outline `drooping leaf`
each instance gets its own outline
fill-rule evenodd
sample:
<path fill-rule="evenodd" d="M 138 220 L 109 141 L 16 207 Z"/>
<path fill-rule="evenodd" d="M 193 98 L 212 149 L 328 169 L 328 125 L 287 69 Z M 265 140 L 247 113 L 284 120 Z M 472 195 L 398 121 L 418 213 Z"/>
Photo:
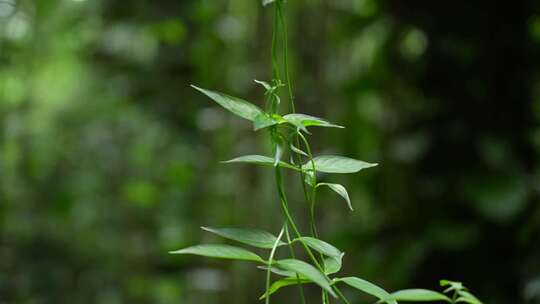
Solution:
<path fill-rule="evenodd" d="M 290 147 L 292 151 L 303 156 L 308 157 L 310 156 L 307 153 L 293 145 L 294 144 L 290 144 Z"/>
<path fill-rule="evenodd" d="M 483 304 L 480 300 L 470 293 L 466 291 L 462 290 L 458 291 L 458 293 L 459 296 L 455 303 L 462 302 L 472 304 Z"/>
<path fill-rule="evenodd" d="M 261 109 L 253 104 L 239 98 L 227 95 L 219 92 L 208 90 L 193 85 L 190 86 L 201 92 L 219 104 L 226 109 L 235 114 L 241 117 L 249 120 L 254 121 L 257 116 L 263 112 Z"/>
<path fill-rule="evenodd" d="M 260 296 L 259 300 L 265 299 L 268 295 L 271 295 L 279 290 L 280 288 L 292 285 L 297 285 L 298 283 L 302 284 L 311 283 L 311 281 L 307 279 L 298 279 L 295 277 L 290 277 L 282 279 L 281 279 L 272 283 L 268 291 L 264 293 L 264 294 Z"/>
<path fill-rule="evenodd" d="M 335 258 L 341 258 L 344 254 L 338 249 L 332 245 L 328 243 L 318 239 L 310 237 L 301 237 L 294 240 L 293 241 L 299 242 L 303 242 L 304 243 L 313 249 L 323 254 L 324 255 Z"/>
<path fill-rule="evenodd" d="M 323 262 L 325 270 L 325 274 L 327 274 L 327 275 L 336 273 L 340 271 L 342 266 L 341 259 L 331 258 L 325 258 Z"/>
<path fill-rule="evenodd" d="M 264 262 L 264 260 L 256 254 L 252 252 L 245 249 L 233 246 L 217 244 L 205 244 L 203 245 L 198 245 L 174 251 L 168 252 L 171 254 L 189 254 L 209 257 L 227 259 L 240 260 L 260 262 Z"/>
<path fill-rule="evenodd" d="M 337 193 L 344 198 L 347 204 L 351 211 L 353 211 L 354 210 L 351 203 L 348 193 L 345 187 L 339 184 L 329 183 L 320 183 L 316 186 L 327 186 L 335 192 Z"/>
<path fill-rule="evenodd" d="M 438 292 L 425 289 L 406 289 L 391 293 L 389 300 L 390 299 L 401 301 L 408 301 L 425 302 L 442 301 L 451 302 L 451 299 L 444 295 Z"/>
<path fill-rule="evenodd" d="M 336 297 L 336 296 L 330 285 L 329 279 L 317 269 L 311 265 L 305 262 L 299 260 L 293 259 L 287 259 L 283 260 L 277 261 L 277 266 L 286 270 L 293 271 L 306 278 L 312 281 L 327 291 L 333 296 Z"/>
<path fill-rule="evenodd" d="M 346 157 L 340 156 L 327 155 L 323 156 L 318 156 L 313 159 L 315 166 L 315 170 L 320 172 L 331 173 L 354 173 L 364 169 L 376 166 L 378 165 L 375 163 L 369 163 L 362 161 Z M 313 164 L 309 161 L 301 167 L 305 170 L 313 170 Z"/>
<path fill-rule="evenodd" d="M 391 295 L 386 291 L 380 287 L 368 281 L 355 277 L 347 277 L 335 279 L 335 282 L 343 282 L 354 288 L 371 295 L 389 304 L 397 304 L 396 300 L 390 299 Z"/>
<path fill-rule="evenodd" d="M 291 124 L 305 130 L 305 127 L 315 126 L 322 127 L 326 127 L 343 128 L 343 127 L 329 122 L 321 118 L 304 114 L 293 113 L 295 114 L 288 114 L 283 116 L 284 119 Z"/>
<path fill-rule="evenodd" d="M 275 236 L 265 231 L 254 229 L 227 228 L 225 228 L 200 227 L 204 230 L 232 240 L 236 241 L 259 248 L 270 249 L 272 248 L 277 239 Z M 286 244 L 281 241 L 277 244 L 280 246 Z"/>
<path fill-rule="evenodd" d="M 279 123 L 279 121 L 275 119 L 271 116 L 265 113 L 259 113 L 255 118 L 253 122 L 253 127 L 254 131 L 255 131 L 275 125 Z"/>
<path fill-rule="evenodd" d="M 276 134 L 275 133 L 272 137 L 272 142 L 274 146 L 274 161 L 273 166 L 276 167 L 277 167 L 280 161 L 284 151 L 283 147 L 284 143 L 284 142 L 280 136 Z"/>
<path fill-rule="evenodd" d="M 264 81 L 256 80 L 255 78 L 254 82 L 261 85 L 265 88 L 266 91 L 268 91 L 272 90 L 272 86 L 268 83 Z M 264 0 L 263 3 L 264 5 Z M 265 0 L 267 1 L 269 0 Z"/>
<path fill-rule="evenodd" d="M 244 156 L 241 156 L 227 161 L 223 161 L 223 163 L 248 163 L 266 166 L 273 166 L 274 164 L 274 159 L 266 156 L 256 155 L 248 155 Z M 282 161 L 280 161 L 279 164 L 282 167 L 298 171 L 300 171 L 300 169 L 292 165 Z"/>

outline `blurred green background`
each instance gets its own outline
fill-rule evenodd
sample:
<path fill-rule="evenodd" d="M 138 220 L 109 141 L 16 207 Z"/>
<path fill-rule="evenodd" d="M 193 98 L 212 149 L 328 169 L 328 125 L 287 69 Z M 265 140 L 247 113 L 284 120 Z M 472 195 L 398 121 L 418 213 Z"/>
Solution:
<path fill-rule="evenodd" d="M 259 168 L 221 165 L 217 162 L 243 154 L 270 153 L 264 131 L 253 135 L 250 124 L 229 114 L 189 87 L 191 83 L 241 96 L 262 106 L 263 92 L 253 79 L 269 80 L 272 8 L 263 8 L 258 0 L 169 0 L 151 1 L 89 0 L 1 0 L 0 9 L 0 303 L 256 303 L 264 284 L 264 273 L 246 264 L 170 255 L 166 251 L 198 243 L 219 241 L 199 229 L 199 225 L 257 227 L 277 233 L 282 222 L 270 171 Z M 438 279 L 461 280 L 487 303 L 540 303 L 540 206 L 539 202 L 540 108 L 540 2 L 531 0 L 513 1 L 289 0 L 286 6 L 291 50 L 291 68 L 300 112 L 323 117 L 347 127 L 343 130 L 314 130 L 314 151 L 342 154 L 382 165 L 355 175 L 326 177 L 347 186 L 356 211 L 351 214 L 338 196 L 321 190 L 318 213 L 322 237 L 346 252 L 343 274 L 360 276 L 391 290 L 414 287 L 437 288 Z M 305 213 L 297 179 L 287 182 L 296 213 Z M 275 298 L 282 303 L 296 303 L 296 289 L 288 288 Z M 352 303 L 371 303 L 373 299 L 345 290 Z M 319 295 L 308 289 L 315 302 Z"/>

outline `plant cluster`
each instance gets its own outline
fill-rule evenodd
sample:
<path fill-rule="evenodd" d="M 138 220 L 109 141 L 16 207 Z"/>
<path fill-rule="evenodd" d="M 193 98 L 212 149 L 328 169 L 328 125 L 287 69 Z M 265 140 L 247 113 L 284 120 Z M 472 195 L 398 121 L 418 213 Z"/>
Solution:
<path fill-rule="evenodd" d="M 406 289 L 391 293 L 365 279 L 351 276 L 345 277 L 336 276 L 342 267 L 343 252 L 331 244 L 322 240 L 319 236 L 315 219 L 316 199 L 318 190 L 326 186 L 344 199 L 349 209 L 353 209 L 347 190 L 342 184 L 319 182 L 317 173 L 334 174 L 349 174 L 373 167 L 377 164 L 342 156 L 330 155 L 314 155 L 308 139 L 310 127 L 344 128 L 325 119 L 295 112 L 293 92 L 288 67 L 287 29 L 283 11 L 283 0 L 263 0 L 263 5 L 273 3 L 275 9 L 274 20 L 274 31 L 272 39 L 272 53 L 273 79 L 269 82 L 255 80 L 265 89 L 266 106 L 264 110 L 255 105 L 240 98 L 194 86 L 193 87 L 232 113 L 253 123 L 253 131 L 267 130 L 272 145 L 273 155 L 269 156 L 257 155 L 249 155 L 237 157 L 223 163 L 248 163 L 273 168 L 276 188 L 283 214 L 283 227 L 277 236 L 266 231 L 255 229 L 201 227 L 206 231 L 237 242 L 270 251 L 264 258 L 257 254 L 244 248 L 221 244 L 208 244 L 198 245 L 170 252 L 174 254 L 189 254 L 217 258 L 247 261 L 255 263 L 266 272 L 266 288 L 260 299 L 269 304 L 273 294 L 285 286 L 297 285 L 301 302 L 306 303 L 303 288 L 303 284 L 316 284 L 321 290 L 321 299 L 323 304 L 330 304 L 333 297 L 344 303 L 350 303 L 340 288 L 345 285 L 375 297 L 380 302 L 396 304 L 400 301 L 432 301 L 437 302 L 481 304 L 461 283 L 444 280 L 439 283 L 446 288 L 443 293 L 425 289 Z M 310 232 L 308 236 L 302 234 L 290 210 L 284 184 L 283 169 L 298 173 L 309 212 Z M 281 87 L 287 87 L 291 113 L 283 115 L 279 113 L 281 103 L 280 92 Z M 282 39 L 285 85 L 281 80 L 277 55 L 277 47 L 280 34 Z M 298 246 L 304 250 L 310 261 L 306 262 L 296 257 L 294 246 Z M 288 247 L 289 258 L 277 258 L 280 247 Z M 279 279 L 272 282 L 272 275 L 278 276 Z"/>

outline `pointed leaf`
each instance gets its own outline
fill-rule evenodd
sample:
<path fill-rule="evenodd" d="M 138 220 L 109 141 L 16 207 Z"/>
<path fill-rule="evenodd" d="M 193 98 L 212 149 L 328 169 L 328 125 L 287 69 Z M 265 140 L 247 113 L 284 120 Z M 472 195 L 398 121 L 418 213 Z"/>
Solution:
<path fill-rule="evenodd" d="M 264 262 L 264 260 L 256 254 L 245 249 L 233 246 L 216 244 L 207 244 L 203 245 L 198 245 L 179 250 L 168 252 L 171 254 L 190 254 L 209 257 L 226 259 L 241 260 L 260 262 Z"/>
<path fill-rule="evenodd" d="M 414 301 L 419 302 L 428 301 L 444 301 L 451 302 L 451 299 L 441 293 L 425 289 L 406 289 L 395 292 L 391 294 L 389 299 L 400 301 Z"/>
<path fill-rule="evenodd" d="M 320 183 L 316 186 L 327 186 L 344 198 L 346 200 L 347 204 L 351 211 L 354 211 L 347 191 L 345 187 L 339 184 L 327 183 Z"/>
<path fill-rule="evenodd" d="M 313 249 L 327 256 L 335 258 L 341 258 L 344 254 L 338 249 L 332 245 L 328 243 L 318 239 L 310 237 L 301 237 L 294 240 L 292 241 L 302 242 L 304 243 Z"/>
<path fill-rule="evenodd" d="M 337 125 L 329 122 L 321 118 L 304 114 L 293 113 L 295 114 L 289 114 L 282 116 L 286 121 L 296 126 L 310 127 L 311 126 L 328 127 L 343 128 L 345 127 Z"/>
<path fill-rule="evenodd" d="M 271 295 L 279 290 L 280 288 L 292 285 L 297 285 L 298 283 L 302 284 L 311 283 L 311 281 L 307 279 L 298 279 L 295 277 L 289 277 L 287 278 L 281 279 L 277 281 L 273 282 L 268 291 L 266 292 L 261 296 L 260 296 L 259 300 L 265 299 L 268 295 Z"/>
<path fill-rule="evenodd" d="M 305 262 L 299 260 L 293 259 L 287 259 L 283 260 L 277 261 L 277 266 L 286 270 L 293 271 L 306 278 L 312 281 L 327 291 L 333 296 L 336 297 L 336 296 L 330 285 L 330 282 L 328 278 L 313 266 Z"/>
<path fill-rule="evenodd" d="M 292 144 L 290 144 L 290 147 L 292 151 L 303 156 L 308 157 L 310 156 L 307 153 L 296 147 Z"/>
<path fill-rule="evenodd" d="M 276 120 L 269 115 L 265 113 L 259 113 L 255 118 L 253 122 L 253 127 L 254 131 L 255 131 L 275 125 L 279 123 L 280 122 Z"/>
<path fill-rule="evenodd" d="M 325 258 L 323 262 L 325 270 L 325 274 L 330 275 L 328 274 L 333 274 L 338 272 L 341 270 L 342 264 L 341 259 L 331 258 Z"/>
<path fill-rule="evenodd" d="M 377 165 L 376 163 L 368 163 L 363 161 L 341 156 L 337 156 L 328 155 L 324 156 L 318 156 L 313 159 L 315 163 L 315 170 L 320 172 L 331 173 L 354 173 L 367 168 L 373 167 Z M 309 161 L 301 167 L 305 170 L 313 170 L 313 167 L 311 161 Z"/>
<path fill-rule="evenodd" d="M 225 238 L 240 242 L 249 245 L 260 248 L 271 249 L 277 240 L 275 236 L 265 231 L 254 229 L 227 228 L 225 228 L 200 227 L 204 230 L 216 234 Z M 286 244 L 281 241 L 277 244 L 280 246 Z"/>
<path fill-rule="evenodd" d="M 284 270 L 274 266 L 270 267 L 266 266 L 257 266 L 257 268 L 264 270 L 268 270 L 268 269 L 273 273 L 281 276 L 288 277 L 295 277 L 296 275 L 296 273 L 292 271 Z"/>
<path fill-rule="evenodd" d="M 343 278 L 339 278 L 334 281 L 339 282 L 343 282 L 354 288 L 371 295 L 389 304 L 397 304 L 396 300 L 390 299 L 391 295 L 386 291 L 380 287 L 368 281 L 355 277 L 347 277 Z"/>
<path fill-rule="evenodd" d="M 204 89 L 193 85 L 190 85 L 195 89 L 201 92 L 219 104 L 226 109 L 235 114 L 241 117 L 249 120 L 254 121 L 257 116 L 262 113 L 262 110 L 258 107 L 246 101 L 239 98 L 227 95 L 222 93 Z"/>
<path fill-rule="evenodd" d="M 472 304 L 483 304 L 480 300 L 470 293 L 466 291 L 462 290 L 460 290 L 459 292 L 458 290 L 459 297 L 456 301 L 456 303 L 458 302 L 462 302 Z"/>
<path fill-rule="evenodd" d="M 248 155 L 244 156 L 241 156 L 227 161 L 223 161 L 223 163 L 243 163 L 241 162 L 256 164 L 266 166 L 273 166 L 274 164 L 274 159 L 266 156 L 256 155 Z M 282 161 L 278 164 L 282 167 L 295 170 L 300 172 L 300 169 L 290 164 L 289 164 Z"/>
<path fill-rule="evenodd" d="M 272 90 L 272 86 L 268 83 L 264 81 L 256 80 L 255 78 L 254 82 L 261 85 L 265 88 L 265 90 L 269 91 Z"/>

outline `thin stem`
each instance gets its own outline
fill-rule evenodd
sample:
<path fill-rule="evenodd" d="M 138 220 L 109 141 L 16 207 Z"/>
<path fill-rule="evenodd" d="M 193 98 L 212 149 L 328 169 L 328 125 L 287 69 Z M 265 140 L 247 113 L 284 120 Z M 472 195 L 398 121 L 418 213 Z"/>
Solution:
<path fill-rule="evenodd" d="M 275 176 L 277 188 L 281 203 L 282 208 L 286 218 L 289 224 L 298 238 L 301 238 L 302 236 L 295 223 L 289 211 L 288 202 L 284 190 L 280 166 L 275 166 Z M 315 265 L 318 270 L 322 273 L 324 273 L 324 269 L 319 262 L 309 247 L 305 243 L 301 241 L 301 243 L 307 253 L 309 257 Z M 337 295 L 344 303 L 349 304 L 349 302 L 341 292 L 340 292 L 338 287 L 332 284 L 332 288 L 336 293 Z"/>
<path fill-rule="evenodd" d="M 287 227 L 287 223 L 284 224 L 287 241 L 291 256 L 294 260 L 295 256 L 294 249 L 292 245 L 292 243 L 289 232 Z M 304 304 L 306 304 L 306 302 L 303 287 L 300 278 L 301 277 L 297 274 L 296 273 L 297 284 L 299 291 L 301 299 L 301 303 Z"/>
<path fill-rule="evenodd" d="M 288 47 L 288 33 L 286 21 L 283 15 L 283 11 L 279 0 L 276 5 L 277 9 L 278 17 L 282 27 L 283 31 L 283 47 L 284 59 L 285 77 L 287 85 L 290 103 L 291 112 L 295 114 L 295 105 L 293 92 L 292 87 L 289 70 Z"/>
<path fill-rule="evenodd" d="M 269 292 L 270 287 L 271 275 L 271 266 L 269 265 L 272 265 L 275 252 L 282 237 L 285 229 L 285 225 L 281 230 L 279 235 L 276 240 L 272 248 L 268 261 L 268 265 L 266 281 L 266 293 L 265 291 L 266 296 L 265 300 L 265 304 L 270 304 L 270 296 L 271 296 Z"/>

